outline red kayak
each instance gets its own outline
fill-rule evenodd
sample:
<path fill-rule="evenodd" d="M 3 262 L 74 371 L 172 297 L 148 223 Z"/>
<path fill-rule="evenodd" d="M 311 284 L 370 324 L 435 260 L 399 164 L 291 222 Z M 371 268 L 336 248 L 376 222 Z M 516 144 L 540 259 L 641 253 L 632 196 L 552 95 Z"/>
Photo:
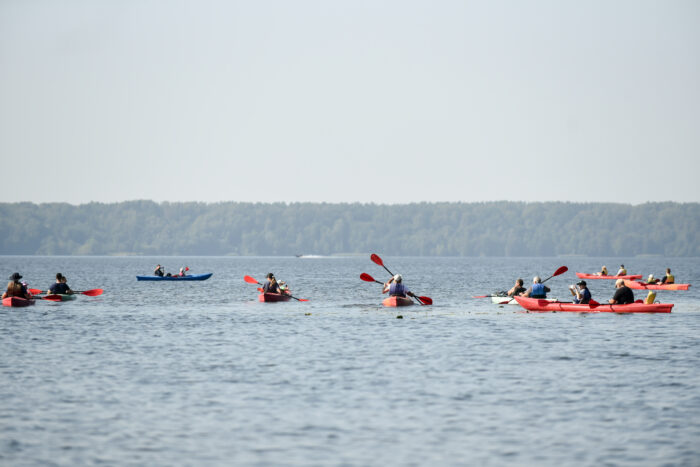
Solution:
<path fill-rule="evenodd" d="M 545 300 L 516 296 L 515 299 L 522 307 L 529 311 L 538 312 L 569 312 L 592 313 L 608 312 L 617 313 L 670 313 L 674 304 L 661 304 L 657 303 L 653 304 L 635 303 L 622 305 L 600 304 L 576 304 L 569 302 L 552 302 Z"/>
<path fill-rule="evenodd" d="M 36 304 L 34 299 L 27 299 L 19 297 L 8 297 L 3 299 L 2 300 L 2 305 L 10 307 L 25 307 Z"/>
<path fill-rule="evenodd" d="M 584 279 L 607 279 L 611 280 L 622 279 L 633 280 L 642 278 L 642 275 L 620 275 L 622 276 L 603 275 L 589 274 L 576 272 L 577 277 Z"/>
<path fill-rule="evenodd" d="M 386 307 L 392 307 L 409 306 L 414 304 L 413 300 L 407 297 L 394 296 L 390 296 L 383 300 L 382 304 Z"/>
<path fill-rule="evenodd" d="M 274 302 L 289 301 L 291 298 L 291 296 L 287 294 L 269 293 L 261 293 L 259 296 L 259 302 Z"/>
<path fill-rule="evenodd" d="M 688 290 L 691 284 L 678 284 L 674 283 L 670 284 L 649 284 L 642 282 L 635 281 L 625 280 L 625 285 L 632 289 L 662 290 Z"/>

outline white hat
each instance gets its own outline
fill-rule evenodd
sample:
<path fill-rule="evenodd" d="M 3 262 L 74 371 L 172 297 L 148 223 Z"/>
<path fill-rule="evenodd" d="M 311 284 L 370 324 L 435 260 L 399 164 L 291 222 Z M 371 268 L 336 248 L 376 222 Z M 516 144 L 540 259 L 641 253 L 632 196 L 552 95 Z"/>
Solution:
<path fill-rule="evenodd" d="M 400 274 L 396 274 L 393 278 L 394 281 L 398 283 L 402 282 L 402 276 Z"/>

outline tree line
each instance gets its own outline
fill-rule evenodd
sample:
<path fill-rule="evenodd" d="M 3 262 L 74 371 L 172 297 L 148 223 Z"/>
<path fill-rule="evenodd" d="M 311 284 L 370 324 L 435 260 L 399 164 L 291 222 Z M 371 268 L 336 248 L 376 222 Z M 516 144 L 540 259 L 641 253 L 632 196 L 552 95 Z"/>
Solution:
<path fill-rule="evenodd" d="M 446 256 L 546 256 L 569 255 L 608 256 L 660 255 L 671 256 L 700 256 L 700 203 L 651 203 L 641 204 L 542 202 L 418 203 L 398 205 L 351 203 L 197 203 L 158 203 L 144 200 L 115 203 L 89 203 L 76 206 L 65 203 L 0 203 L 0 255 L 251 255 L 348 254 L 378 251 L 391 255 Z"/>

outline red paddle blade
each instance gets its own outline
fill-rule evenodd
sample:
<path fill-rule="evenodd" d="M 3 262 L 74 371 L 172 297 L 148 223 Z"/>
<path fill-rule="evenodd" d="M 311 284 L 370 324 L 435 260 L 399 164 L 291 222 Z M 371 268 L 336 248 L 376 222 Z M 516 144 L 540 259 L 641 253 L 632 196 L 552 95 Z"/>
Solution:
<path fill-rule="evenodd" d="M 262 293 L 264 290 L 263 288 L 259 287 L 258 286 L 257 290 Z"/>
<path fill-rule="evenodd" d="M 104 293 L 103 289 L 92 289 L 90 290 L 89 290 L 81 292 L 83 295 L 92 296 L 98 296 Z"/>
<path fill-rule="evenodd" d="M 424 305 L 432 305 L 433 301 L 430 297 L 424 296 L 416 296 L 423 304 Z"/>
<path fill-rule="evenodd" d="M 591 299 L 590 301 L 589 299 L 589 306 L 593 308 L 593 307 L 597 307 L 600 306 L 600 303 L 596 301 Z"/>
<path fill-rule="evenodd" d="M 244 281 L 248 283 L 255 284 L 259 284 L 259 282 L 255 279 L 250 276 L 246 275 L 245 277 L 244 275 Z"/>
<path fill-rule="evenodd" d="M 39 289 L 30 289 L 32 288 L 28 289 L 29 293 L 31 293 L 33 295 L 41 294 L 43 292 Z"/>
<path fill-rule="evenodd" d="M 375 254 L 371 254 L 371 256 L 370 257 L 373 262 L 381 266 L 384 266 L 383 263 L 382 259 L 379 256 Z"/>
<path fill-rule="evenodd" d="M 298 298 L 297 300 L 301 302 L 306 302 L 310 300 L 308 299 L 304 299 Z"/>
<path fill-rule="evenodd" d="M 185 271 L 189 271 L 189 267 L 185 267 Z"/>
<path fill-rule="evenodd" d="M 369 282 L 375 282 L 375 280 L 373 277 L 366 273 L 362 273 L 360 276 L 361 280 Z"/>
<path fill-rule="evenodd" d="M 552 277 L 560 275 L 568 271 L 568 267 L 566 266 L 560 266 L 562 267 L 558 268 L 552 276 Z"/>
<path fill-rule="evenodd" d="M 51 294 L 53 295 L 47 295 L 43 297 L 40 297 L 44 300 L 55 301 L 62 301 L 62 299 L 61 295 L 55 294 Z"/>
<path fill-rule="evenodd" d="M 482 295 L 478 296 L 472 296 L 472 298 L 486 298 L 490 296 L 488 295 Z"/>

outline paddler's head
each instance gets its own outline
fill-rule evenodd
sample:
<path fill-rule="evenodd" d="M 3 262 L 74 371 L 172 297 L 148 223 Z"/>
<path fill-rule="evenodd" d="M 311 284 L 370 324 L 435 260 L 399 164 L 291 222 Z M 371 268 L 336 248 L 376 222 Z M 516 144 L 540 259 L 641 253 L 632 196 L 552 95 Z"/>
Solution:
<path fill-rule="evenodd" d="M 541 278 L 539 276 L 535 276 L 533 279 L 533 283 L 538 284 L 536 283 L 541 283 Z"/>
<path fill-rule="evenodd" d="M 624 279 L 617 279 L 615 284 L 616 288 L 620 288 L 620 287 L 624 286 Z"/>
<path fill-rule="evenodd" d="M 400 274 L 396 274 L 393 278 L 394 282 L 399 283 L 403 282 L 402 281 L 402 276 Z"/>

